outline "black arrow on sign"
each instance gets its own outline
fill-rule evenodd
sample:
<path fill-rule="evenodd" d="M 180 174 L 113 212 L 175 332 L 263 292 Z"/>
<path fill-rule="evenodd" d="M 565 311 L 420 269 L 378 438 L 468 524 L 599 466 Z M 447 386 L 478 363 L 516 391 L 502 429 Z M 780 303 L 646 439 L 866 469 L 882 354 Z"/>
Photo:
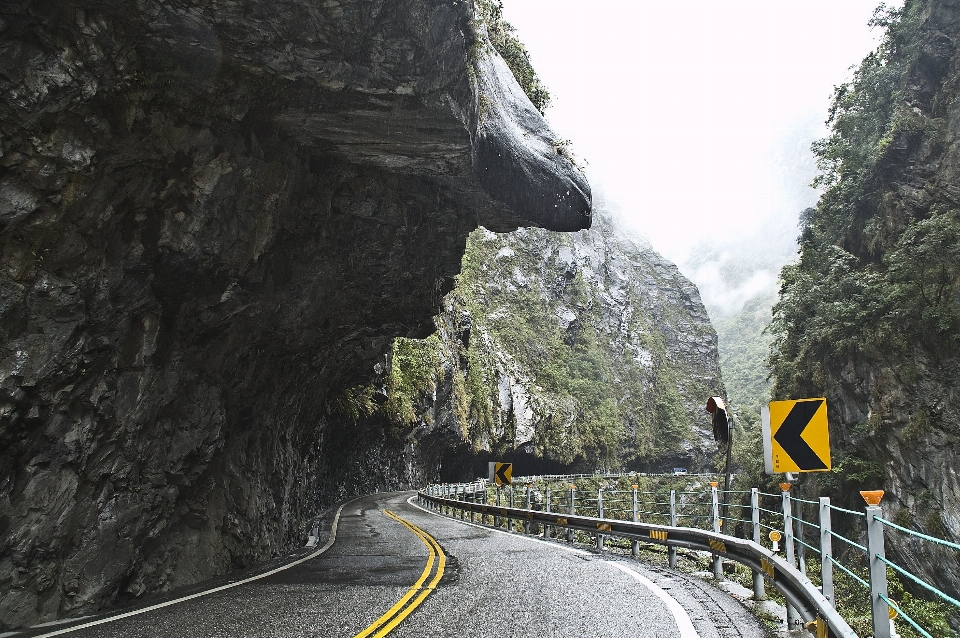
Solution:
<path fill-rule="evenodd" d="M 796 402 L 773 438 L 796 464 L 802 470 L 810 471 L 815 470 L 826 470 L 827 466 L 822 460 L 800 436 L 824 401 L 820 400 Z"/>
<path fill-rule="evenodd" d="M 498 465 L 495 473 L 498 479 L 500 484 L 511 484 L 511 477 L 507 476 L 506 472 L 512 468 L 511 464 L 503 463 Z"/>

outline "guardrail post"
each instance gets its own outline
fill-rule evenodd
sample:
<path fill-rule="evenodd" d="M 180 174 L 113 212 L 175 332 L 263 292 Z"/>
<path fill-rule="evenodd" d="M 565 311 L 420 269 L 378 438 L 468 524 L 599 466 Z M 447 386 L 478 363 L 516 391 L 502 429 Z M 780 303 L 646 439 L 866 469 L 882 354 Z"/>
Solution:
<path fill-rule="evenodd" d="M 545 487 L 545 513 L 551 513 L 551 493 L 549 487 Z M 545 524 L 543 538 L 550 538 L 551 531 L 551 527 L 549 524 Z"/>
<path fill-rule="evenodd" d="M 574 484 L 571 483 L 569 493 L 569 515 L 575 515 L 575 504 L 576 488 Z M 574 529 L 567 527 L 567 541 L 572 543 L 574 540 Z"/>
<path fill-rule="evenodd" d="M 882 510 L 879 505 L 883 495 L 883 491 L 860 492 L 867 504 L 866 511 L 866 523 L 869 576 L 873 632 L 873 638 L 891 638 L 888 603 L 880 596 L 888 597 L 886 570 L 886 564 L 880 559 L 885 557 L 883 524 L 874 519 L 882 514 Z"/>
<path fill-rule="evenodd" d="M 751 511 L 752 533 L 752 540 L 759 545 L 761 541 L 760 512 L 759 503 L 759 488 L 751 488 Z M 760 571 L 752 570 L 753 588 L 753 594 L 754 600 L 761 600 L 765 599 L 765 594 L 763 574 Z"/>
<path fill-rule="evenodd" d="M 821 571 L 822 592 L 825 598 L 835 607 L 835 597 L 832 570 L 832 547 L 830 497 L 819 497 L 819 527 L 820 537 Z"/>
<path fill-rule="evenodd" d="M 602 519 L 604 518 L 603 509 L 603 489 L 602 487 L 598 489 L 598 518 Z M 602 552 L 604 548 L 604 535 L 598 532 L 597 535 L 597 549 Z"/>
<path fill-rule="evenodd" d="M 796 567 L 793 527 L 792 506 L 789 492 L 791 483 L 781 483 L 780 485 L 782 492 L 782 507 L 784 531 L 784 547 L 786 560 L 792 567 Z M 788 629 L 791 630 L 800 626 L 802 621 L 796 609 L 792 605 L 786 604 L 787 612 Z"/>
<path fill-rule="evenodd" d="M 509 506 L 511 509 L 515 507 L 514 494 L 514 490 L 512 484 L 509 487 Z M 513 532 L 513 521 L 512 516 L 507 518 L 507 527 L 508 531 Z"/>
<path fill-rule="evenodd" d="M 638 522 L 638 485 L 632 485 L 632 522 Z M 632 544 L 632 555 L 635 559 L 639 557 L 639 541 L 633 539 Z"/>
<path fill-rule="evenodd" d="M 719 492 L 716 481 L 711 483 L 712 509 L 712 528 L 715 533 L 720 533 L 721 525 L 719 503 Z M 715 579 L 719 581 L 723 577 L 722 566 L 722 558 L 719 554 L 715 554 L 713 560 L 713 574 Z"/>
<path fill-rule="evenodd" d="M 669 519 L 671 527 L 676 527 L 677 523 L 676 498 L 676 490 L 670 490 L 669 507 Z M 677 548 L 671 545 L 668 549 L 668 561 L 669 567 L 675 569 L 677 564 Z"/>
<path fill-rule="evenodd" d="M 531 484 L 528 483 L 526 486 L 526 508 L 528 511 L 531 510 Z M 529 520 L 525 520 L 523 524 L 523 529 L 525 534 L 530 534 L 530 524 Z"/>
<path fill-rule="evenodd" d="M 806 545 L 804 544 L 806 539 L 805 530 L 805 526 L 803 523 L 803 518 L 804 504 L 800 501 L 801 497 L 800 487 L 798 484 L 797 497 L 798 501 L 796 505 L 797 513 L 793 518 L 794 542 L 798 567 L 799 570 L 805 577 L 807 573 L 806 558 Z"/>
<path fill-rule="evenodd" d="M 488 504 L 488 496 L 487 492 L 488 488 L 485 484 L 481 483 L 481 490 L 482 498 L 481 502 L 484 506 Z M 486 516 L 481 508 L 479 515 L 479 519 L 481 524 L 486 524 Z"/>

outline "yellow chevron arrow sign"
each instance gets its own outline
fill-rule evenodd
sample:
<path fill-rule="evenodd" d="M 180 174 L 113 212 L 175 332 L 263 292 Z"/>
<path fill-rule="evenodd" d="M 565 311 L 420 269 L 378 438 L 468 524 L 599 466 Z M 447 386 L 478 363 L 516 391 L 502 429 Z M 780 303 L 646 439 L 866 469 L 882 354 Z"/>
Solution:
<path fill-rule="evenodd" d="M 811 472 L 830 471 L 831 465 L 826 398 L 813 398 L 788 401 L 776 401 L 762 408 L 762 427 L 766 473 Z"/>

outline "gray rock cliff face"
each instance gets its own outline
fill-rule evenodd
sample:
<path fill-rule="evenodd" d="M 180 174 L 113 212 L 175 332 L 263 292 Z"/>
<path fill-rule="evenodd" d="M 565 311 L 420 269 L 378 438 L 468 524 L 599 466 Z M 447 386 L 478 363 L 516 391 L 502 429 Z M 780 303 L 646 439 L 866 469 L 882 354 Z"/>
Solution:
<path fill-rule="evenodd" d="M 421 441 L 443 460 L 442 475 L 445 480 L 468 480 L 485 473 L 488 458 L 513 460 L 517 474 L 621 468 L 662 471 L 681 465 L 693 471 L 712 470 L 716 446 L 704 407 L 707 397 L 724 393 L 718 361 L 717 339 L 695 286 L 641 238 L 629 234 L 602 202 L 595 201 L 594 227 L 587 231 L 563 234 L 532 228 L 499 235 L 482 229 L 469 236 L 463 269 L 438 318 L 439 336 L 411 346 L 421 349 L 417 361 L 431 361 L 429 371 L 404 361 L 393 367 L 394 379 L 384 382 L 385 388 L 420 387 L 410 393 L 416 415 L 409 437 Z"/>
<path fill-rule="evenodd" d="M 348 438 L 327 405 L 340 388 L 368 378 L 394 335 L 424 336 L 434 329 L 431 319 L 458 271 L 467 235 L 479 224 L 503 231 L 530 224 L 564 231 L 590 227 L 590 191 L 585 179 L 553 146 L 553 135 L 485 41 L 469 3 L 426 0 L 287 3 L 244 0 L 208 3 L 151 1 L 110 4 L 81 1 L 5 3 L 0 13 L 0 627 L 9 628 L 98 609 L 106 604 L 176 587 L 266 558 L 299 543 L 305 525 L 321 506 L 354 492 L 416 479 L 415 454 L 376 432 Z"/>

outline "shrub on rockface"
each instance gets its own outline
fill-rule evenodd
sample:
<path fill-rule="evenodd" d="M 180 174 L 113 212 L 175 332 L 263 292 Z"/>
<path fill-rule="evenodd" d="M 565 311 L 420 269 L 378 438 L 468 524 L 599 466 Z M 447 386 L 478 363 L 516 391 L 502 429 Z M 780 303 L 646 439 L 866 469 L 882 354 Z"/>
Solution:
<path fill-rule="evenodd" d="M 478 18 L 486 27 L 489 39 L 494 48 L 504 60 L 530 101 L 540 113 L 544 113 L 550 102 L 550 93 L 537 74 L 531 63 L 529 52 L 516 36 L 516 29 L 502 18 L 503 3 L 499 0 L 476 0 L 475 5 Z"/>

